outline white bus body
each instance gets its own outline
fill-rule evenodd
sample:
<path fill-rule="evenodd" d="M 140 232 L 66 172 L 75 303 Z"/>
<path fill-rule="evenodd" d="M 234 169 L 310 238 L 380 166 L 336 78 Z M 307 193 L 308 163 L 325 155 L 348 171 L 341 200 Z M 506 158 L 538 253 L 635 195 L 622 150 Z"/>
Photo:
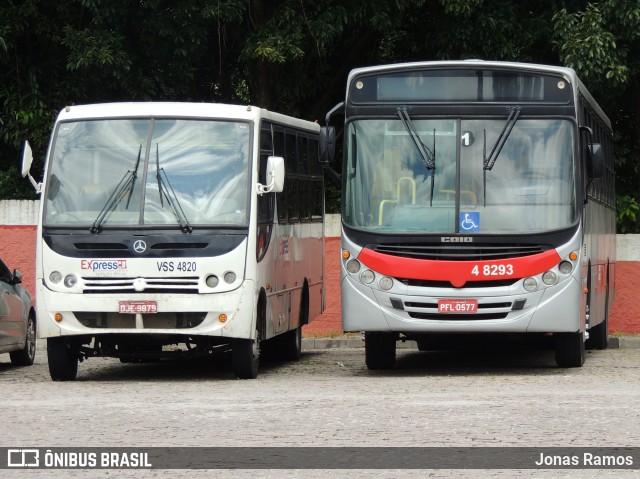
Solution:
<path fill-rule="evenodd" d="M 39 225 L 37 230 L 36 297 L 40 337 L 47 338 L 51 378 L 58 381 L 76 378 L 78 359 L 91 356 L 114 356 L 124 361 L 154 359 L 176 354 L 211 354 L 215 349 L 231 347 L 235 375 L 244 378 L 256 378 L 261 341 L 273 340 L 289 359 L 300 357 L 301 327 L 324 309 L 324 228 L 322 173 L 318 159 L 318 125 L 251 106 L 184 103 L 116 103 L 66 107 L 56 120 L 46 158 Z M 277 214 L 278 205 L 301 204 L 298 215 Z M 23 161 L 23 173 L 28 174 L 31 159 L 28 151 Z M 288 141 L 289 150 L 279 138 L 285 135 Z"/>

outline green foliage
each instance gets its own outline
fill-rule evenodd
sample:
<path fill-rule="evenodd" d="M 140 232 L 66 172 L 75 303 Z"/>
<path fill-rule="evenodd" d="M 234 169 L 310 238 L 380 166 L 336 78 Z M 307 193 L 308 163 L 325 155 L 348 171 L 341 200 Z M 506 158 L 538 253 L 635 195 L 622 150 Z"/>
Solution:
<path fill-rule="evenodd" d="M 575 68 L 613 121 L 617 162 L 617 186 L 620 204 L 620 229 L 633 230 L 640 197 L 640 29 L 640 2 L 619 0 L 581 0 L 526 2 L 511 0 L 144 0 L 58 0 L 50 3 L 39 0 L 0 1 L 0 198 L 33 198 L 33 189 L 17 172 L 24 140 L 30 140 L 36 158 L 31 173 L 39 179 L 51 127 L 57 112 L 67 104 L 135 100 L 164 100 L 251 103 L 311 120 L 323 119 L 326 111 L 343 98 L 347 73 L 353 68 L 371 64 L 423 60 L 476 58 L 562 64 Z M 340 193 L 334 186 L 327 186 L 328 211 L 337 211 Z"/>
<path fill-rule="evenodd" d="M 586 80 L 601 77 L 617 82 L 624 83 L 628 80 L 629 71 L 627 67 L 621 63 L 621 53 L 617 48 L 614 34 L 608 30 L 609 22 L 607 22 L 600 7 L 596 4 L 589 4 L 585 11 L 569 14 L 565 8 L 554 14 L 553 21 L 557 39 L 555 43 L 565 64 L 572 67 Z"/>
<path fill-rule="evenodd" d="M 617 221 L 618 225 L 617 229 L 618 233 L 640 233 L 640 222 L 638 221 L 640 218 L 640 205 L 636 198 L 626 195 L 617 197 Z"/>

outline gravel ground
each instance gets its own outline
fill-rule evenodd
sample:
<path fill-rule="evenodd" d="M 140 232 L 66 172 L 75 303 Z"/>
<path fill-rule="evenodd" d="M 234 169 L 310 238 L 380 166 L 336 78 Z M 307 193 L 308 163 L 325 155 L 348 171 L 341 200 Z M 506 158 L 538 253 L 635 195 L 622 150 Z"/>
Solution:
<path fill-rule="evenodd" d="M 409 347 L 399 349 L 396 368 L 389 371 L 368 371 L 364 365 L 364 350 L 352 338 L 340 345 L 333 349 L 313 349 L 327 344 L 306 340 L 302 358 L 296 364 L 263 359 L 258 380 L 237 380 L 233 376 L 228 355 L 200 361 L 163 361 L 159 363 L 122 364 L 116 359 L 92 358 L 80 364 L 77 381 L 64 383 L 49 380 L 44 341 L 40 341 L 34 367 L 12 367 L 7 355 L 0 355 L 0 391 L 3 410 L 2 447 L 77 447 L 266 446 L 479 447 L 522 446 L 545 447 L 640 447 L 640 349 L 624 348 L 589 352 L 584 368 L 556 369 L 552 351 L 502 350 L 487 351 L 421 352 Z M 571 478 L 576 477 L 638 477 L 636 470 L 232 470 L 63 470 L 0 470 L 0 477 L 230 477 L 237 478 L 260 477 L 505 477 Z"/>

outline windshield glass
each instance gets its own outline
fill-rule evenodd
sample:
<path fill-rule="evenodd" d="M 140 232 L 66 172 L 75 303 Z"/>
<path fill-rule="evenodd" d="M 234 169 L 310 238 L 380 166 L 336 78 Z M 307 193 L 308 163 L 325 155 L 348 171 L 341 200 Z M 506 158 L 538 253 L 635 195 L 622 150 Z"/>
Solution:
<path fill-rule="evenodd" d="M 45 225 L 91 226 L 99 224 L 100 228 L 141 225 L 151 226 L 218 225 L 243 225 L 247 223 L 250 129 L 246 122 L 170 119 L 114 119 L 68 122 L 60 125 L 56 135 L 50 161 L 45 208 Z"/>
<path fill-rule="evenodd" d="M 353 121 L 347 126 L 343 219 L 347 225 L 359 229 L 383 233 L 520 233 L 539 232 L 563 228 L 573 224 L 577 220 L 572 127 L 571 121 L 556 119 L 517 119 L 491 169 L 484 170 L 485 161 L 504 129 L 506 119 L 489 120 L 423 119 L 412 116 L 412 121 L 422 142 L 434 152 L 435 168 L 433 179 L 400 119 L 373 119 Z"/>

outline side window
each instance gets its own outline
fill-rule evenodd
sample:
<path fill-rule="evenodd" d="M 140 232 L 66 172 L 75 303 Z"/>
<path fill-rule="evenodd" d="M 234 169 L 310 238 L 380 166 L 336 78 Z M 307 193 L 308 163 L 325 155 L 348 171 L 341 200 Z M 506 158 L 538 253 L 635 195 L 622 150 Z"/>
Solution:
<path fill-rule="evenodd" d="M 287 130 L 285 137 L 285 169 L 287 175 L 291 174 L 295 174 L 297 170 L 297 160 L 296 137 L 295 133 L 291 130 Z"/>
<path fill-rule="evenodd" d="M 314 139 L 309 139 L 309 174 L 312 176 L 322 176 L 322 168 L 319 159 L 318 140 Z"/>
<path fill-rule="evenodd" d="M 266 184 L 266 172 L 267 160 L 273 153 L 273 148 L 271 124 L 266 122 L 262 124 L 260 131 L 260 154 L 258 180 L 261 184 Z M 258 196 L 258 224 L 270 224 L 273 219 L 273 213 L 274 193 L 269 193 Z"/>
<path fill-rule="evenodd" d="M 309 194 L 310 183 L 308 180 L 308 163 L 309 159 L 308 152 L 308 138 L 300 133 L 297 140 L 298 148 L 298 159 L 297 163 L 298 181 L 298 192 L 299 214 L 299 218 L 301 222 L 309 221 L 310 217 L 310 192 Z"/>
<path fill-rule="evenodd" d="M 314 179 L 311 183 L 310 193 L 311 195 L 311 221 L 322 221 L 324 214 L 324 189 L 323 182 L 322 178 L 318 179 Z"/>
<path fill-rule="evenodd" d="M 12 273 L 10 269 L 6 266 L 4 262 L 0 260 L 0 281 L 5 282 L 10 282 L 12 277 Z"/>
<path fill-rule="evenodd" d="M 287 208 L 286 185 L 287 181 L 285 178 L 285 191 L 276 194 L 276 205 L 278 221 L 281 224 L 287 223 L 288 216 L 287 213 Z M 273 137 L 274 155 L 277 156 L 286 157 L 285 152 L 285 140 L 284 131 L 281 127 L 273 126 Z"/>
<path fill-rule="evenodd" d="M 286 130 L 285 135 L 285 173 L 286 171 L 285 187 L 287 207 L 287 214 L 289 223 L 297 222 L 299 218 L 298 179 L 297 171 L 298 163 L 298 158 L 297 139 L 295 131 L 291 130 Z"/>

